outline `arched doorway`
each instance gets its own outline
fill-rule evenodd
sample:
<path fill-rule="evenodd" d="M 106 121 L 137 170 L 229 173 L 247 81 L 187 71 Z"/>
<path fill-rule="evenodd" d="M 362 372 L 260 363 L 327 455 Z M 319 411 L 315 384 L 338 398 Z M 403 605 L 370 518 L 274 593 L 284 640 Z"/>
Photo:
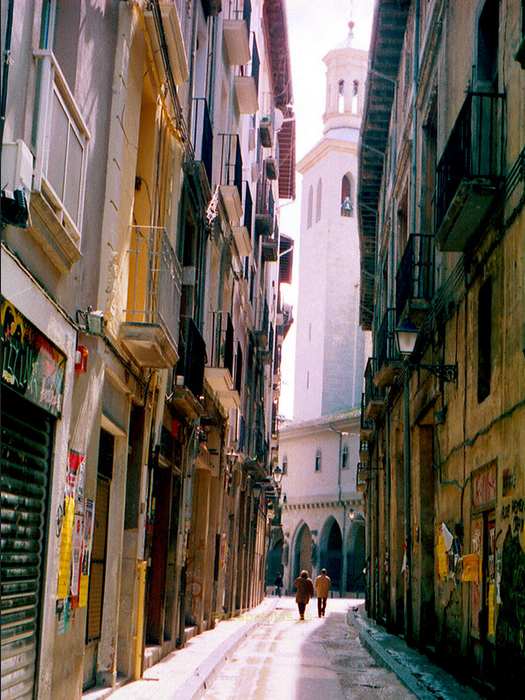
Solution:
<path fill-rule="evenodd" d="M 267 557 L 266 580 L 265 582 L 267 586 L 273 586 L 277 573 L 283 574 L 283 551 L 284 539 L 281 531 L 272 543 L 271 541 Z"/>
<path fill-rule="evenodd" d="M 354 593 L 364 595 L 365 591 L 365 579 L 363 571 L 365 566 L 365 530 L 364 523 L 353 522 L 355 523 L 351 526 L 356 529 L 356 532 L 353 544 L 347 555 L 347 584 L 346 589 L 348 593 Z"/>
<path fill-rule="evenodd" d="M 296 542 L 294 563 L 293 580 L 300 575 L 300 572 L 304 569 L 308 571 L 310 576 L 312 573 L 312 564 L 311 560 L 312 550 L 312 537 L 310 529 L 307 524 L 303 524 L 297 536 Z"/>
<path fill-rule="evenodd" d="M 321 564 L 320 568 L 326 568 L 328 574 L 332 582 L 332 590 L 336 590 L 340 592 L 341 588 L 342 549 L 342 537 L 339 525 L 335 519 L 333 519 L 330 526 L 328 522 L 329 529 L 327 535 L 325 547 L 321 553 Z"/>

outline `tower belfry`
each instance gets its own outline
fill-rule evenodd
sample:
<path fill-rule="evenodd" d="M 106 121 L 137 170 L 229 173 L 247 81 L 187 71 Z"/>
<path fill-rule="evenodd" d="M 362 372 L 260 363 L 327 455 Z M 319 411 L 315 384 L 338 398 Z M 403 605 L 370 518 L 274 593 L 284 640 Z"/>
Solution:
<path fill-rule="evenodd" d="M 363 382 L 366 334 L 359 329 L 358 318 L 360 266 L 356 206 L 357 149 L 368 60 L 368 52 L 354 47 L 354 24 L 350 21 L 348 37 L 322 59 L 326 65 L 326 100 L 322 138 L 296 166 L 303 177 L 302 185 L 299 266 L 299 289 L 296 320 L 296 344 L 294 402 L 294 420 L 306 420 L 356 407 L 360 404 Z"/>

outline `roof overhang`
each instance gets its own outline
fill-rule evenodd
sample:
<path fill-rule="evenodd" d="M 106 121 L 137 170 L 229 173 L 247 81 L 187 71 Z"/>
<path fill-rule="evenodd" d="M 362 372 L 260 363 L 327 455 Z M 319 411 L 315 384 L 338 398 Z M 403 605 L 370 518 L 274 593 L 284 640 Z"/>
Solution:
<path fill-rule="evenodd" d="M 358 152 L 358 207 L 361 267 L 360 294 L 360 324 L 365 331 L 372 329 L 376 272 L 375 268 L 380 191 L 386 157 L 387 142 L 396 83 L 411 0 L 377 0 L 373 23 L 365 97 Z"/>

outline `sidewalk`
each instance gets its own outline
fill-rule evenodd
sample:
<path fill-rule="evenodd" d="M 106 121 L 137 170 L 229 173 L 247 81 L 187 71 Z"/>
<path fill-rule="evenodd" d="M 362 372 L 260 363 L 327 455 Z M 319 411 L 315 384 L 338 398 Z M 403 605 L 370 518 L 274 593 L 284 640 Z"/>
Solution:
<path fill-rule="evenodd" d="M 356 627 L 362 644 L 374 657 L 380 664 L 392 670 L 410 691 L 420 700 L 483 700 L 481 696 L 470 687 L 460 684 L 456 679 L 434 664 L 424 655 L 408 646 L 405 641 L 394 635 L 390 634 L 383 628 L 367 617 L 363 606 L 348 610 L 348 622 Z"/>
<path fill-rule="evenodd" d="M 206 631 L 191 638 L 182 649 L 172 652 L 155 665 L 145 671 L 142 679 L 128 683 L 115 690 L 108 688 L 96 688 L 83 694 L 83 700 L 102 700 L 109 697 L 113 700 L 197 700 L 211 683 L 223 665 L 256 626 L 262 623 L 275 608 L 279 599 L 275 597 L 266 597 L 259 606 L 233 619 L 221 621 L 214 629 Z"/>

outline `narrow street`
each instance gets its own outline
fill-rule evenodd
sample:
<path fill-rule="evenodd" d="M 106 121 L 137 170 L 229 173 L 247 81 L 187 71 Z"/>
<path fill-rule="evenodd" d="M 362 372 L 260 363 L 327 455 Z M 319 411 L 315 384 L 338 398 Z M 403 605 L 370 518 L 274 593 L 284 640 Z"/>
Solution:
<path fill-rule="evenodd" d="M 415 697 L 392 672 L 378 665 L 361 644 L 355 626 L 347 624 L 347 611 L 358 601 L 334 599 L 328 601 L 326 616 L 323 620 L 317 617 L 316 601 L 311 601 L 306 611 L 306 621 L 300 622 L 293 597 L 283 597 L 273 612 L 267 614 L 268 619 L 258 626 L 222 668 L 212 684 L 202 697 L 207 700 L 269 700 L 277 697 L 281 700 L 367 700 L 375 699 L 410 700 Z"/>

